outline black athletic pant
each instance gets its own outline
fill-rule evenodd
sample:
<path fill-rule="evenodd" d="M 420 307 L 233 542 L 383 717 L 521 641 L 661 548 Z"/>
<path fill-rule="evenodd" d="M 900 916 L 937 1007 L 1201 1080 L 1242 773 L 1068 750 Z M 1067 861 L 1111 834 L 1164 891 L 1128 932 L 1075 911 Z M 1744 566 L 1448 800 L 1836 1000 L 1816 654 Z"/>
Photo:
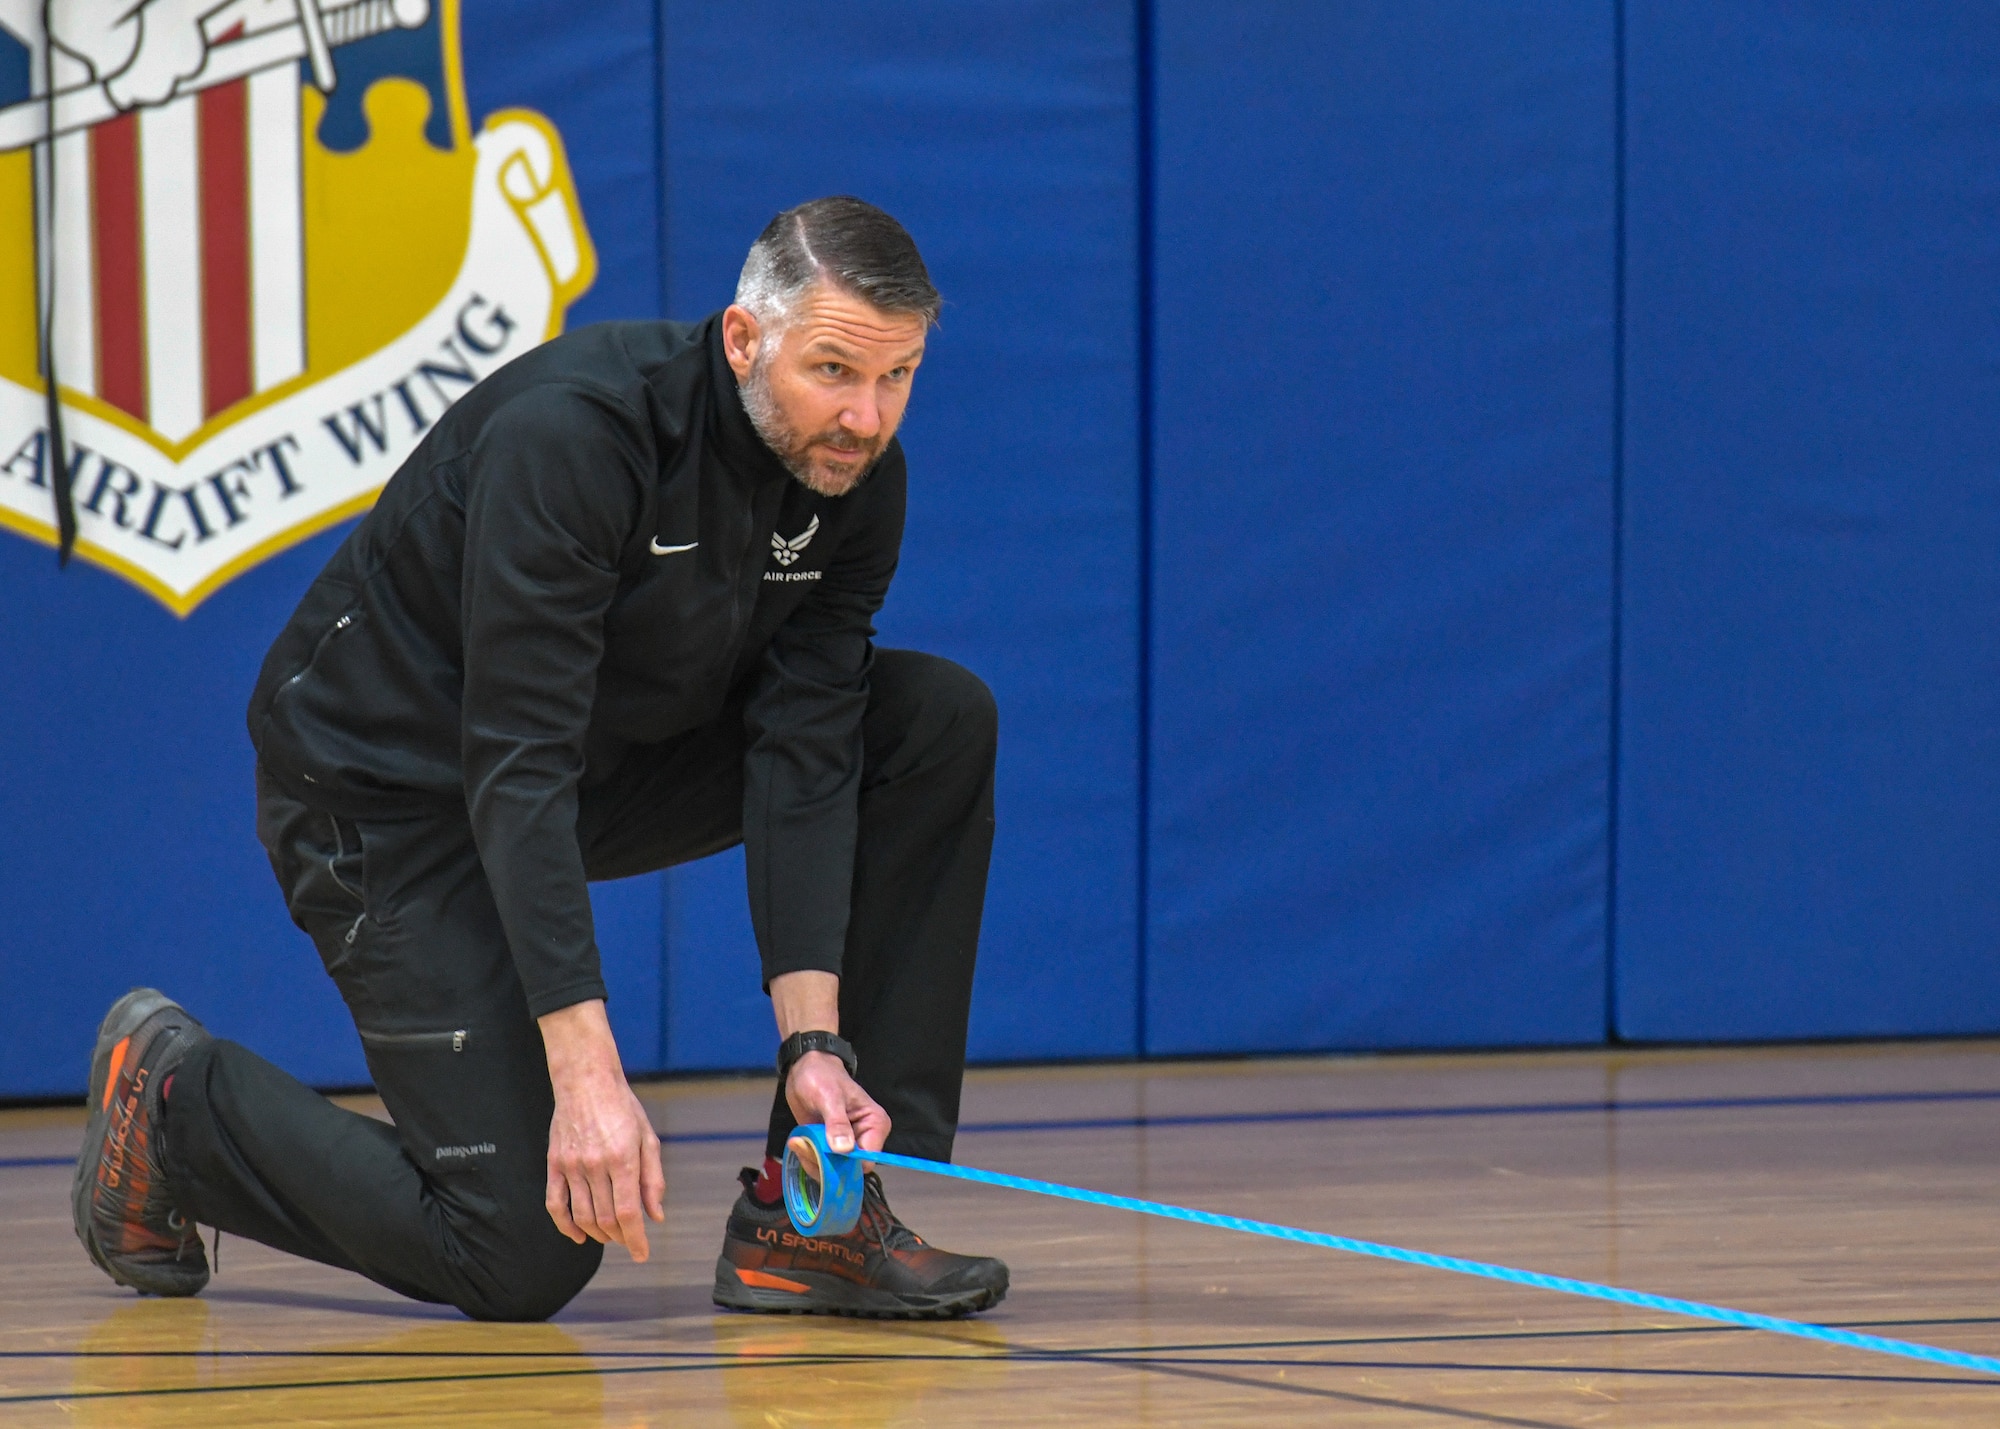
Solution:
<path fill-rule="evenodd" d="M 595 1273 L 603 1248 L 562 1237 L 545 1211 L 546 1155 L 553 1102 L 545 1056 L 462 810 L 358 825 L 299 804 L 260 772 L 258 827 L 295 921 L 311 935 L 356 1021 L 372 1077 L 395 1126 L 342 1109 L 241 1046 L 220 1039 L 191 1054 L 175 1075 L 164 1134 L 170 1195 L 190 1219 L 368 1277 L 413 1298 L 452 1304 L 478 1319 L 542 1319 L 563 1306 Z M 991 846 L 996 715 L 987 687 L 960 666 L 921 653 L 878 651 L 865 720 L 856 868 L 840 998 L 842 1030 L 858 1051 L 861 1083 L 892 1116 L 891 1150 L 948 1159 L 956 1126 L 973 968 Z M 733 710 L 711 725 L 663 745 L 641 748 L 582 800 L 578 834 L 592 878 L 623 877 L 700 857 L 741 841 L 743 726 Z M 772 1112 L 769 1147 L 775 1152 L 794 1123 L 780 1088 Z"/>

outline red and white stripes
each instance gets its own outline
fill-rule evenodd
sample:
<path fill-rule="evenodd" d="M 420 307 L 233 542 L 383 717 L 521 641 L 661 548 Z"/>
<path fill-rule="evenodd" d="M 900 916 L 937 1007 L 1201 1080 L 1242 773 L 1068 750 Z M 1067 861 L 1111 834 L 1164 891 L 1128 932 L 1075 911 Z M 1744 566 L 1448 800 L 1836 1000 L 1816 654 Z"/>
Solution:
<path fill-rule="evenodd" d="M 58 361 L 65 385 L 96 396 L 172 440 L 181 440 L 228 407 L 300 374 L 305 368 L 300 81 L 296 66 L 287 64 L 101 123 L 57 140 Z"/>

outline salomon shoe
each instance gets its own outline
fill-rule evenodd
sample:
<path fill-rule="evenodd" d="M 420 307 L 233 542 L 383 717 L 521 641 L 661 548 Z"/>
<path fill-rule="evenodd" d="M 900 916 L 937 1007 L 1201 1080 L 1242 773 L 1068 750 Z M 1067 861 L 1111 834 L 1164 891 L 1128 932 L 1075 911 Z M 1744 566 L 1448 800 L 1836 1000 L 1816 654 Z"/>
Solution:
<path fill-rule="evenodd" d="M 759 1173 L 747 1167 L 741 1174 L 744 1190 L 731 1211 L 714 1284 L 713 1302 L 726 1308 L 769 1313 L 811 1313 L 894 1319 L 952 1318 L 988 1309 L 1004 1298 L 1010 1282 L 1006 1265 L 997 1259 L 957 1255 L 929 1245 L 903 1225 L 889 1208 L 878 1174 L 867 1172 L 861 1217 L 853 1230 L 841 1236 L 801 1236 L 792 1228 L 781 1199 L 768 1205 L 751 1193 Z"/>
<path fill-rule="evenodd" d="M 92 1260 L 116 1282 L 150 1295 L 183 1296 L 196 1294 L 209 1280 L 209 1264 L 199 1234 L 166 1199 L 160 1130 L 165 1085 L 188 1051 L 210 1037 L 187 1012 L 155 989 L 135 989 L 113 1005 L 100 1027 L 91 1067 L 88 1123 L 72 1183 L 73 1227 Z"/>

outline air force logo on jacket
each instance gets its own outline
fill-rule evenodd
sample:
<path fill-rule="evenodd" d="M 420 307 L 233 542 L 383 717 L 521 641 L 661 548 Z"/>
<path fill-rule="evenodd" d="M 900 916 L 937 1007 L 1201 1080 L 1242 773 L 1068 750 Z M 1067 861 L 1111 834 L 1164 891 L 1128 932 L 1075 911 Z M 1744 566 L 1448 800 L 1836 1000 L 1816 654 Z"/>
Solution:
<path fill-rule="evenodd" d="M 771 539 L 771 558 L 781 568 L 790 567 L 798 560 L 820 528 L 820 518 L 815 514 L 802 534 L 788 539 L 778 532 L 774 532 Z M 766 581 L 785 582 L 818 580 L 822 574 L 819 570 L 791 571 L 781 570 L 767 571 L 764 577 Z"/>

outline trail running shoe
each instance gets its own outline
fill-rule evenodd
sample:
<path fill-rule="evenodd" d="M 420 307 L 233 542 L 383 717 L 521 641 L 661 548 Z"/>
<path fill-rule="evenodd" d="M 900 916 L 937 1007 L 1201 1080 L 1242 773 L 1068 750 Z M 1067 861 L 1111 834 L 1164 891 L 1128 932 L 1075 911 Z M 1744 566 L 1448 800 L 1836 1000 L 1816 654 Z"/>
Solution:
<path fill-rule="evenodd" d="M 73 1180 L 72 1203 L 74 1229 L 92 1260 L 116 1282 L 150 1296 L 189 1296 L 201 1291 L 210 1277 L 207 1256 L 196 1229 L 167 1201 L 160 1134 L 164 1087 L 189 1050 L 210 1038 L 199 1023 L 160 991 L 144 988 L 131 991 L 112 1006 L 100 1027 L 91 1067 L 88 1121 Z"/>
<path fill-rule="evenodd" d="M 800 1236 L 789 1223 L 782 1200 L 766 1205 L 751 1193 L 759 1172 L 747 1167 L 740 1175 L 744 1188 L 729 1218 L 711 1298 L 725 1308 L 768 1313 L 823 1314 L 892 1319 L 950 1319 L 988 1309 L 1004 1298 L 1010 1282 L 1007 1267 L 999 1259 L 957 1255 L 927 1244 L 899 1221 L 888 1206 L 878 1174 L 867 1172 L 860 1222 L 842 1236 Z"/>

